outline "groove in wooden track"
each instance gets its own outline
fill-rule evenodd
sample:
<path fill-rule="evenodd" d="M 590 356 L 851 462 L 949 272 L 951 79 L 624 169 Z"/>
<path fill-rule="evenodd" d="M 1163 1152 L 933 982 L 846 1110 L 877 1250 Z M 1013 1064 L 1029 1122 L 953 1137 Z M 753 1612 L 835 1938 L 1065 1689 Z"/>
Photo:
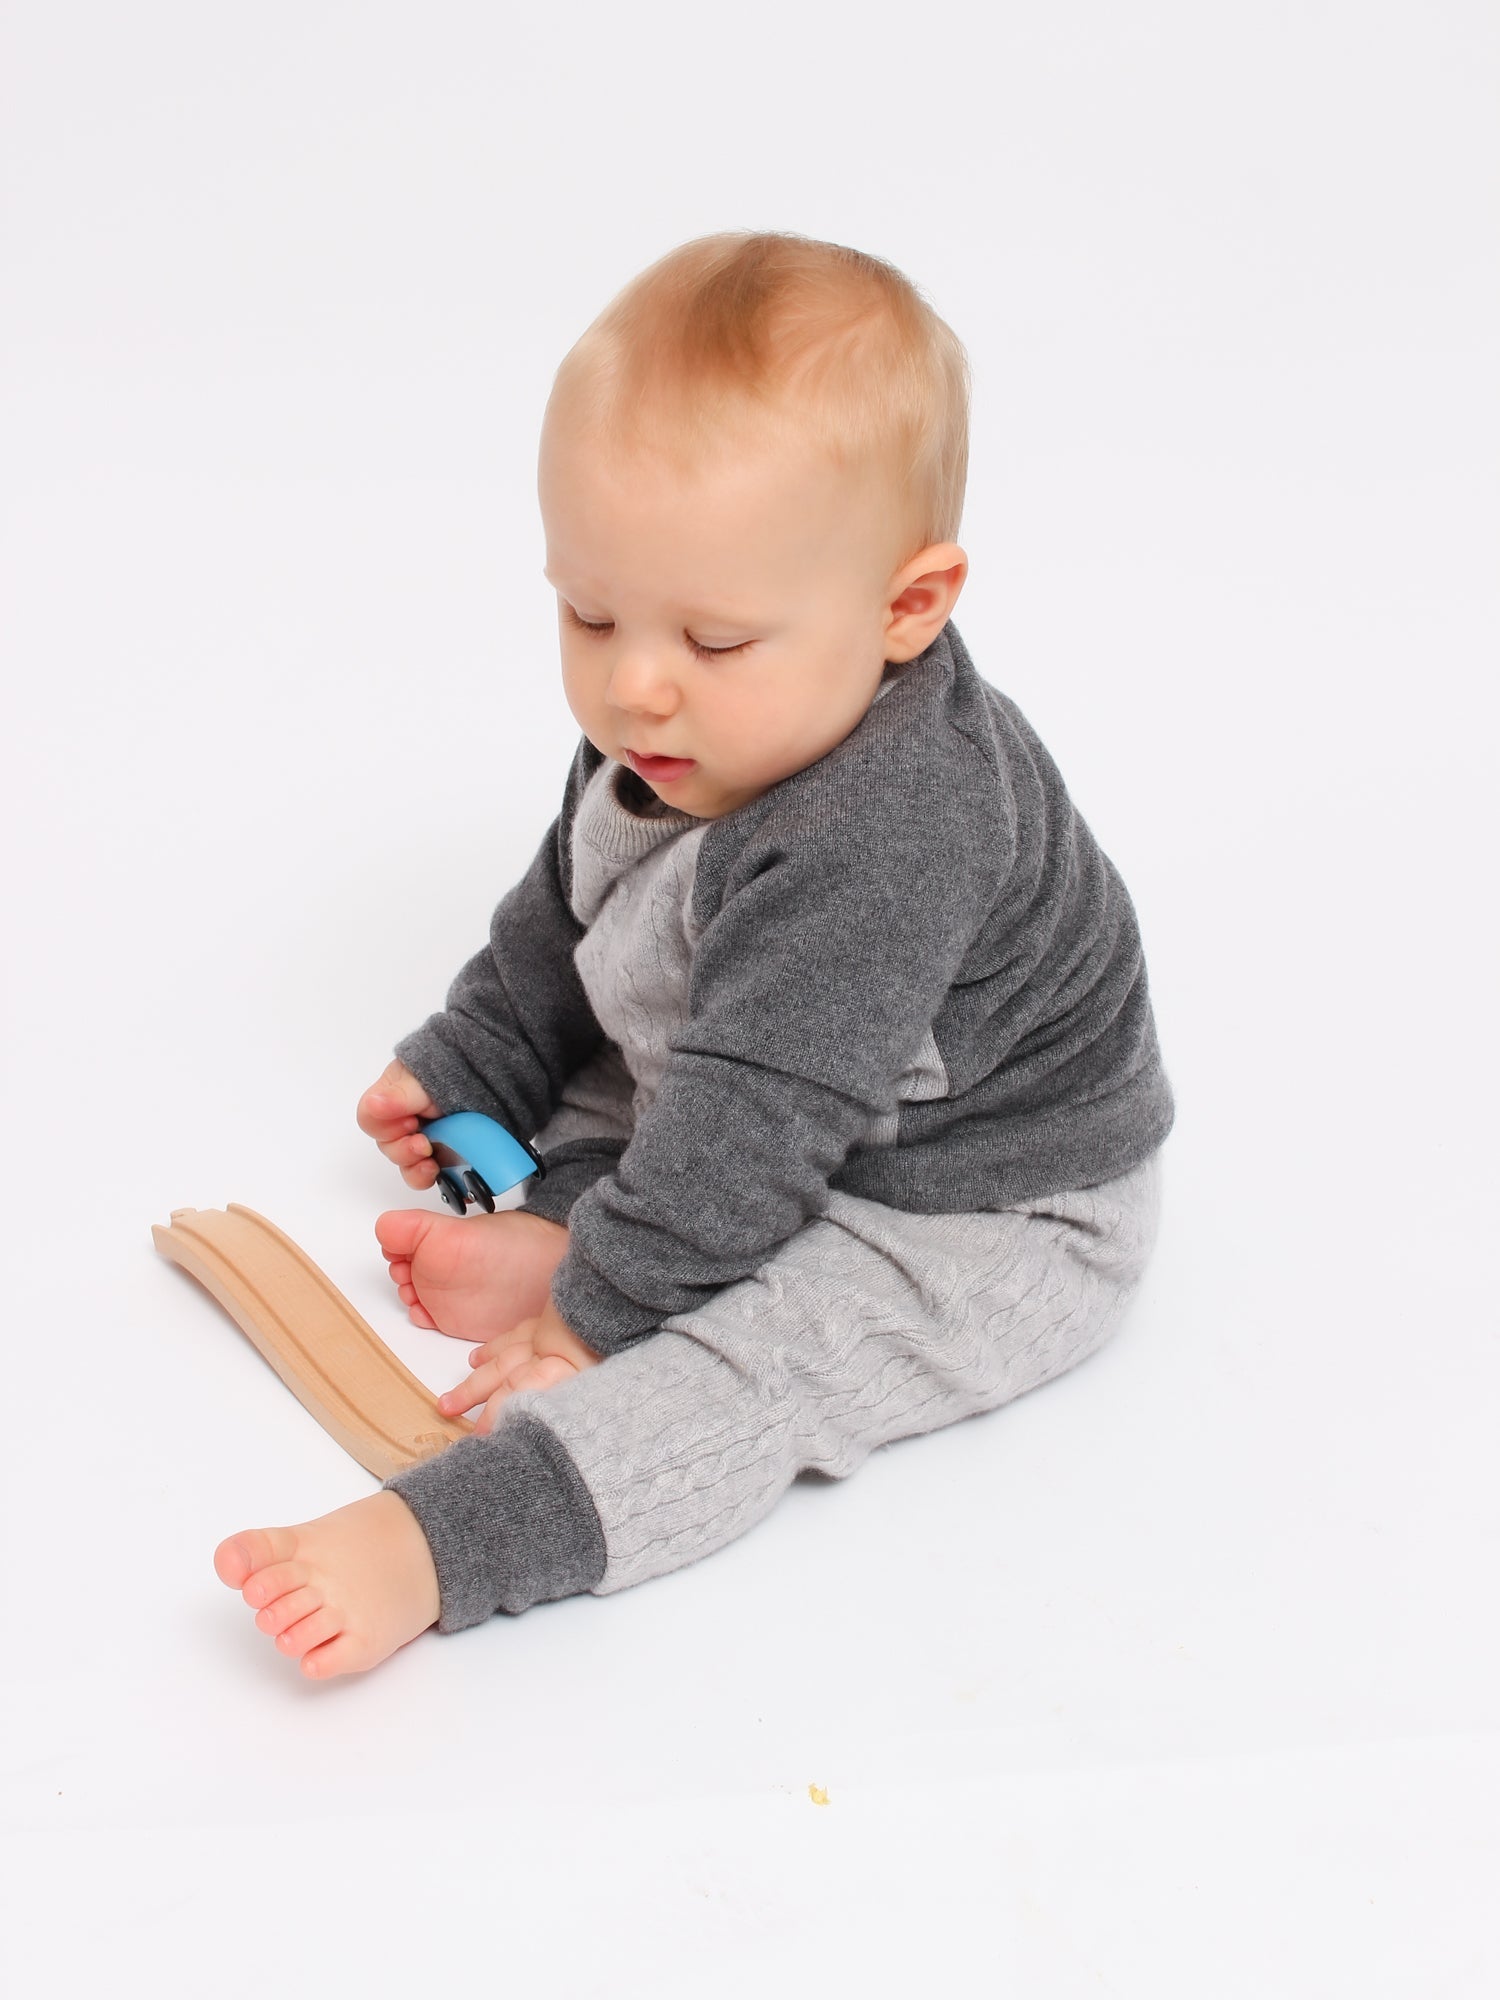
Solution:
<path fill-rule="evenodd" d="M 473 1432 L 468 1420 L 447 1418 L 436 1409 L 434 1393 L 410 1373 L 321 1270 L 275 1225 L 248 1207 L 232 1203 L 224 1210 L 175 1209 L 168 1226 L 153 1225 L 154 1246 L 200 1282 L 226 1309 L 309 1412 L 366 1469 L 383 1480 Z"/>

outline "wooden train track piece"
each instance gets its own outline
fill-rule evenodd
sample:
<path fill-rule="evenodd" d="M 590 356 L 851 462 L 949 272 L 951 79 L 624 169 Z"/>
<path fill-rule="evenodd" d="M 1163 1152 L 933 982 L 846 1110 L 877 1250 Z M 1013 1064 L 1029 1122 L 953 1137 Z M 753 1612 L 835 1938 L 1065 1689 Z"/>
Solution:
<path fill-rule="evenodd" d="M 275 1225 L 248 1207 L 233 1203 L 223 1210 L 174 1209 L 169 1226 L 153 1225 L 154 1246 L 197 1280 L 226 1309 L 308 1411 L 367 1470 L 383 1480 L 473 1432 L 468 1420 L 446 1418 L 436 1408 L 433 1392 L 412 1375 L 320 1269 Z"/>

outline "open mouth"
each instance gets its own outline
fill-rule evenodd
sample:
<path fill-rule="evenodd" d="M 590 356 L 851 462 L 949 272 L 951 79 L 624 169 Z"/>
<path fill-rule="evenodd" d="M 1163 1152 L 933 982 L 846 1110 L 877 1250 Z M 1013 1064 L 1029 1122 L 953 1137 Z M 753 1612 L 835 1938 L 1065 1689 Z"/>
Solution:
<path fill-rule="evenodd" d="M 694 767 L 695 760 L 682 758 L 660 757 L 648 757 L 634 751 L 627 751 L 626 756 L 632 768 L 644 779 L 653 785 L 671 782 L 682 777 Z"/>

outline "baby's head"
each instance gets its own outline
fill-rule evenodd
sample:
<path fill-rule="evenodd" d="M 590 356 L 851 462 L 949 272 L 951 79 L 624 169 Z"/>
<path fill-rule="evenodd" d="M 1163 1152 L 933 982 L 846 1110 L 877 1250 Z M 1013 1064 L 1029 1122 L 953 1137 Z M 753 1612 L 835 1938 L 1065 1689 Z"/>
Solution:
<path fill-rule="evenodd" d="M 544 417 L 538 470 L 549 579 L 558 595 L 564 685 L 572 713 L 597 749 L 635 767 L 667 803 L 707 819 L 732 811 L 822 756 L 850 733 L 873 701 L 886 663 L 913 660 L 944 627 L 968 569 L 957 541 L 967 468 L 969 367 L 959 341 L 900 273 L 872 256 L 797 236 L 739 233 L 696 239 L 659 260 L 620 293 L 562 361 Z M 640 763 L 655 757 L 692 760 L 682 771 Z"/>

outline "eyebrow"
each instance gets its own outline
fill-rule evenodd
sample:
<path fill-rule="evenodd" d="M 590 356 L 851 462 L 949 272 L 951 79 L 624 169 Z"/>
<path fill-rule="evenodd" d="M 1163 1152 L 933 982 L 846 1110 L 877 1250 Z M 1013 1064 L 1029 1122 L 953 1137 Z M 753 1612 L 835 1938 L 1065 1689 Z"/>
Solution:
<path fill-rule="evenodd" d="M 684 614 L 690 623 L 721 624 L 728 626 L 741 626 L 763 622 L 763 615 L 722 606 L 713 608 L 701 605 L 687 608 Z M 564 596 L 569 596 L 574 587 L 569 580 L 554 577 L 545 567 L 542 572 L 544 579 Z"/>

